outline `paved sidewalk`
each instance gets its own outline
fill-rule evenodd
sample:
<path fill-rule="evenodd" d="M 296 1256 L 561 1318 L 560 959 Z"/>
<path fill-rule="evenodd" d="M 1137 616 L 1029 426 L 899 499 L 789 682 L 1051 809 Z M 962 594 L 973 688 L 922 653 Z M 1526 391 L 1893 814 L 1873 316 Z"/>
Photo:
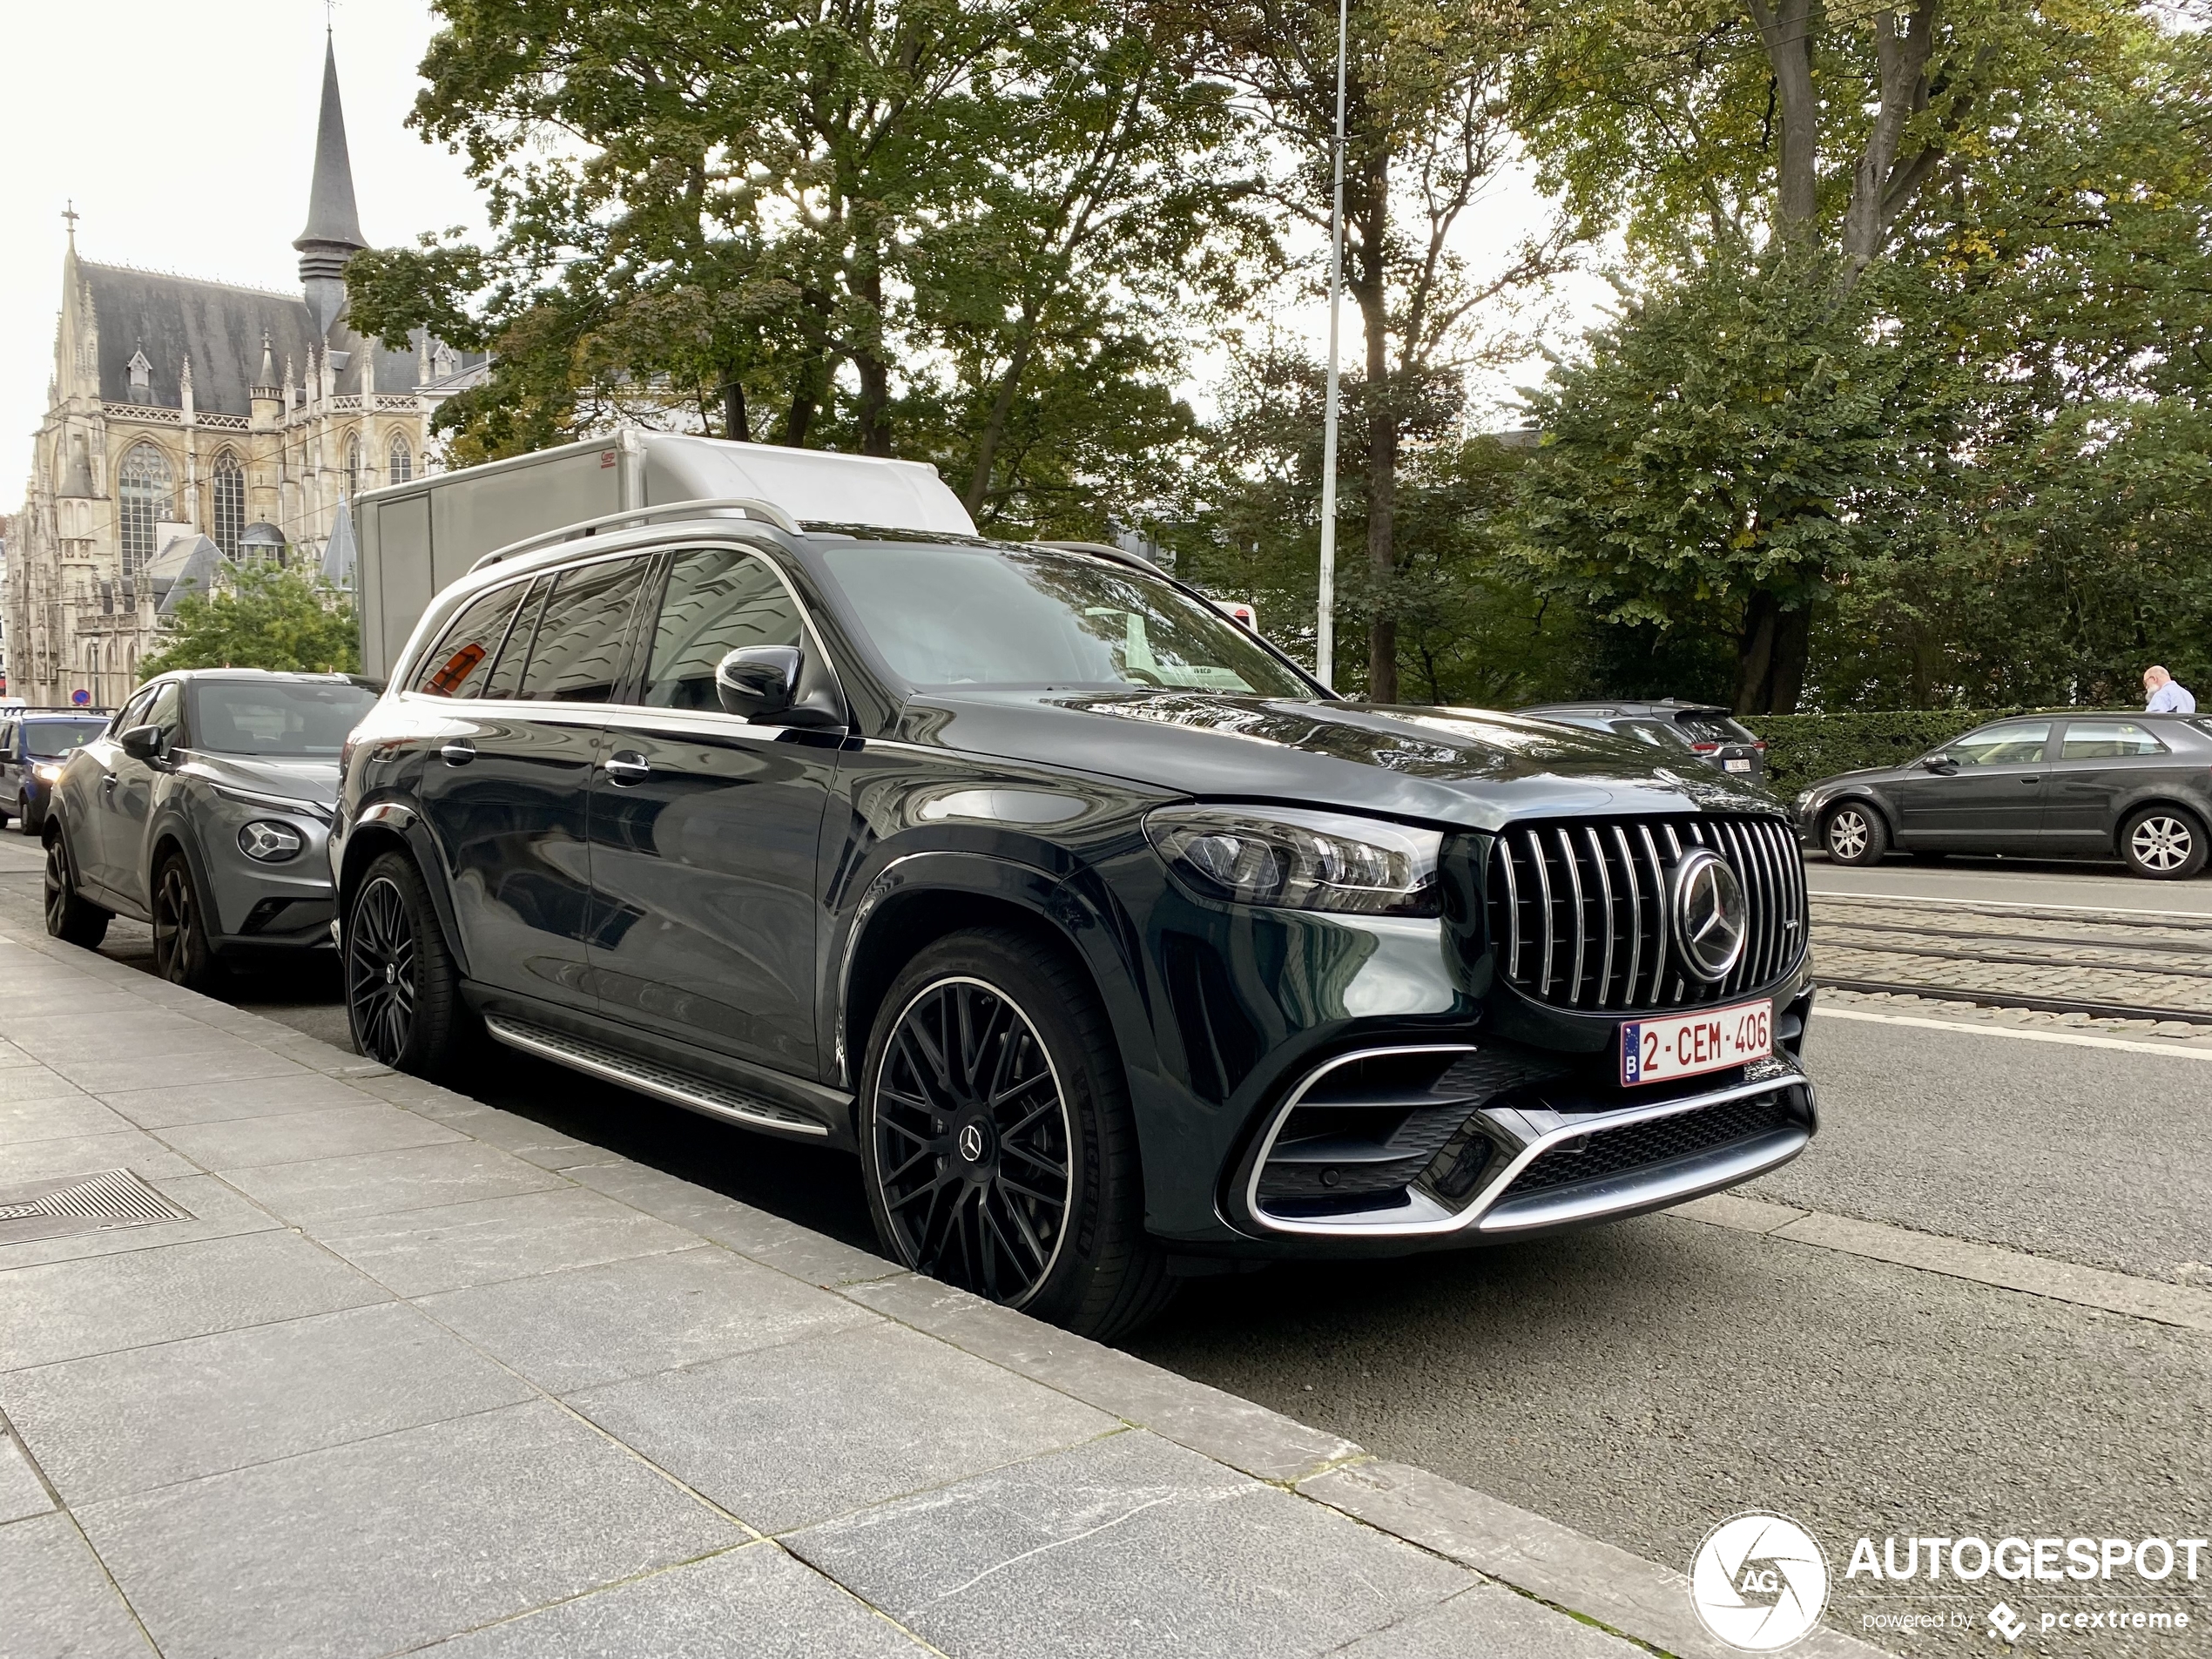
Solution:
<path fill-rule="evenodd" d="M 0 1656 L 370 1656 L 428 1649 L 459 1659 L 576 1656 L 1230 1655 L 1626 1659 L 1636 1650 L 1588 1620 L 1677 1654 L 1720 1654 L 1693 1621 L 1679 1575 L 1230 1396 L 961 1294 L 741 1204 L 42 936 L 0 941 Z M 185 1218 L 39 1238 L 71 1223 L 8 1208 L 69 1180 L 118 1170 L 139 1176 Z M 1872 1652 L 1824 1631 L 1801 1652 Z"/>

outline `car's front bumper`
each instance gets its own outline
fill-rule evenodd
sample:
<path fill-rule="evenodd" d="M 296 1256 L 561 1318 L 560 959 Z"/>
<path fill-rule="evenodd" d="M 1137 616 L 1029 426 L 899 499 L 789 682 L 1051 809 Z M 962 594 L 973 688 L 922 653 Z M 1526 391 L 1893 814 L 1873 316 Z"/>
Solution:
<path fill-rule="evenodd" d="M 199 846 L 213 913 L 221 930 L 217 942 L 226 948 L 316 950 L 328 948 L 335 904 L 326 847 L 327 826 L 306 804 L 287 807 L 276 799 L 252 799 L 210 790 L 207 799 L 196 803 Z M 273 820 L 290 827 L 302 839 L 300 851 L 280 863 L 267 863 L 249 858 L 239 845 L 239 831 L 256 819 Z"/>

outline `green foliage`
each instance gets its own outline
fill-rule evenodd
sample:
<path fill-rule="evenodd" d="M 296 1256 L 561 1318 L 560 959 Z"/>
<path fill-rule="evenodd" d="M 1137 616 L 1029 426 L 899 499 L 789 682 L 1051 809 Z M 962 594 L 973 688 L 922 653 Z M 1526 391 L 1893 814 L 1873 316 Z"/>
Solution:
<path fill-rule="evenodd" d="M 1789 795 L 1820 779 L 1860 768 L 1889 767 L 1907 764 L 1978 725 L 2020 711 L 2008 708 L 1961 710 L 1908 710 L 1860 713 L 1745 716 L 1743 723 L 1767 743 L 1768 784 L 1776 792 Z"/>
<path fill-rule="evenodd" d="M 179 603 L 161 650 L 140 664 L 142 678 L 182 668 L 244 667 L 289 671 L 354 672 L 359 669 L 358 631 L 353 602 L 298 571 L 266 565 L 240 566 L 212 594 L 190 593 Z"/>

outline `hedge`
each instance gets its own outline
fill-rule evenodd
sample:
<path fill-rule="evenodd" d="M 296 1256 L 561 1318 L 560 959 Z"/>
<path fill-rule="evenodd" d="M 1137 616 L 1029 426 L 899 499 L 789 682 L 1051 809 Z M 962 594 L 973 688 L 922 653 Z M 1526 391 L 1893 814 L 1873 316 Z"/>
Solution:
<path fill-rule="evenodd" d="M 1858 768 L 1904 765 L 1986 721 L 2020 711 L 1954 709 L 1844 713 L 1740 717 L 1743 723 L 1767 743 L 1768 786 L 1787 798 L 1818 779 Z"/>

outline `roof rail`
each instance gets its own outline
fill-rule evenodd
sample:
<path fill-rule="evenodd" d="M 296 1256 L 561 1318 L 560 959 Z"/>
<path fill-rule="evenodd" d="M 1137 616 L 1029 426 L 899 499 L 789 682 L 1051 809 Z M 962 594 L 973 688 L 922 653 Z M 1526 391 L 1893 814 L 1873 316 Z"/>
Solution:
<path fill-rule="evenodd" d="M 799 523 L 786 510 L 768 502 L 754 498 L 732 497 L 700 499 L 629 509 L 580 521 L 514 542 L 482 556 L 470 566 L 471 572 L 489 567 L 529 551 L 590 535 L 600 529 L 618 524 L 644 523 L 673 516 L 697 517 L 709 511 L 739 510 L 789 534 L 801 534 Z"/>

